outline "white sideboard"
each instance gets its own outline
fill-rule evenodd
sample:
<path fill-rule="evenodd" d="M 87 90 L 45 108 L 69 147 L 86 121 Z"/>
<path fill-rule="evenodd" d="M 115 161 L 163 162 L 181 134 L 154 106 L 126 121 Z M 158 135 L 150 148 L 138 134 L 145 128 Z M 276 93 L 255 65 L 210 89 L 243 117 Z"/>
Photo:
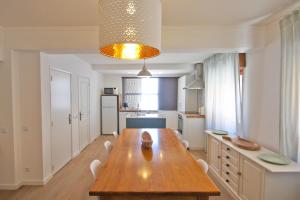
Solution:
<path fill-rule="evenodd" d="M 258 151 L 249 151 L 241 149 L 235 146 L 230 142 L 222 139 L 222 136 L 216 135 L 209 131 L 205 131 L 208 135 L 207 139 L 208 145 L 208 161 L 210 168 L 209 172 L 227 189 L 234 199 L 243 200 L 300 200 L 300 165 L 293 162 L 289 165 L 283 166 L 275 165 L 264 162 L 257 158 L 258 155 L 262 153 L 271 153 L 269 149 L 262 148 Z"/>

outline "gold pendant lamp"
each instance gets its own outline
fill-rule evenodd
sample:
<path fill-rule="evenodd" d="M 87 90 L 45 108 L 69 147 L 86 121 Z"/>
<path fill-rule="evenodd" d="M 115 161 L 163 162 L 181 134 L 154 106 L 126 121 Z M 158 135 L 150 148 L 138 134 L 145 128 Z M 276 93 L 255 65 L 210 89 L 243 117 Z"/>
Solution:
<path fill-rule="evenodd" d="M 99 0 L 100 12 L 99 39 L 99 52 L 106 56 L 122 59 L 133 60 L 151 58 L 159 55 L 161 48 L 161 0 Z"/>

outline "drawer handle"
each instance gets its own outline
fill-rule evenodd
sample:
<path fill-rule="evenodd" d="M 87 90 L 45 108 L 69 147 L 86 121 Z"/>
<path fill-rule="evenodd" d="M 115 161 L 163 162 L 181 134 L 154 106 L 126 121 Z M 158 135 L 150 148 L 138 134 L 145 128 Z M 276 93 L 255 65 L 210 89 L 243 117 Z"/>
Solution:
<path fill-rule="evenodd" d="M 229 183 L 229 181 L 230 180 L 226 179 L 226 182 Z"/>
<path fill-rule="evenodd" d="M 228 159 L 230 159 L 230 157 L 228 156 L 225 157 Z"/>
<path fill-rule="evenodd" d="M 218 159 L 222 158 L 220 157 L 222 156 L 217 156 Z"/>
<path fill-rule="evenodd" d="M 225 165 L 228 167 L 230 167 L 230 165 L 228 164 Z"/>
<path fill-rule="evenodd" d="M 230 151 L 230 148 L 226 147 L 228 148 L 225 150 Z"/>
<path fill-rule="evenodd" d="M 227 172 L 225 173 L 228 175 L 231 173 Z"/>
<path fill-rule="evenodd" d="M 240 176 L 243 174 L 240 172 L 236 173 Z"/>

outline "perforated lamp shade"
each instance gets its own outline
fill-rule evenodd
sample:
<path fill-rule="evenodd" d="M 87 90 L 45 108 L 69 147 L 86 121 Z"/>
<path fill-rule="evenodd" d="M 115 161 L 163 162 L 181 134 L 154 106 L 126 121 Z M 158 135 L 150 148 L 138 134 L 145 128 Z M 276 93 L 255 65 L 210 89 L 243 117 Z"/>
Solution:
<path fill-rule="evenodd" d="M 99 0 L 100 12 L 99 39 L 99 52 L 106 56 L 122 59 L 136 60 L 154 57 L 160 54 L 161 46 L 161 0 Z"/>

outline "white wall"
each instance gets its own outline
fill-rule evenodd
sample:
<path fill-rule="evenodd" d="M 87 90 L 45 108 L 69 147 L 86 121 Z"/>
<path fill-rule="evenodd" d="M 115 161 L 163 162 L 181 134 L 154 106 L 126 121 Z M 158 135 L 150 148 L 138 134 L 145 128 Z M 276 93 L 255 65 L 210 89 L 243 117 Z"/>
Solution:
<path fill-rule="evenodd" d="M 262 33 L 264 29 L 263 27 L 247 26 L 184 26 L 180 27 L 170 26 L 165 26 L 162 30 L 162 42 L 163 50 L 175 51 L 182 50 L 186 50 L 190 52 L 194 51 L 198 51 L 202 49 L 213 49 L 219 53 L 223 53 L 219 50 L 231 49 L 235 49 L 246 50 L 263 46 L 264 39 Z"/>
<path fill-rule="evenodd" d="M 14 51 L 12 56 L 13 64 L 13 82 L 14 118 L 15 141 L 16 171 L 20 173 L 17 177 L 19 183 L 28 184 L 37 184 L 42 183 L 43 172 L 42 153 L 41 104 L 40 79 L 40 56 L 39 52 Z"/>
<path fill-rule="evenodd" d="M 122 77 L 124 76 L 120 75 L 111 75 L 105 74 L 103 77 L 103 87 L 114 87 L 118 88 L 118 91 L 121 95 L 122 91 Z"/>
<path fill-rule="evenodd" d="M 0 188 L 16 188 L 18 184 L 18 177 L 20 173 L 16 171 L 19 161 L 17 145 L 20 130 L 15 130 L 18 126 L 16 122 L 20 120 L 12 113 L 19 109 L 17 105 L 19 90 L 13 85 L 18 73 L 14 74 L 13 70 L 13 50 L 27 50 L 41 51 L 45 50 L 54 51 L 74 51 L 76 52 L 97 51 L 98 45 L 98 27 L 13 27 L 7 28 L 3 28 L 4 42 L 3 60 L 0 64 L 0 145 Z M 246 49 L 258 47 L 262 45 L 261 32 L 261 28 L 249 27 L 163 27 L 162 45 L 165 52 L 172 51 L 196 51 L 202 48 L 216 49 L 221 50 L 225 48 Z M 47 124 L 42 124 L 42 129 L 47 128 Z M 186 40 L 181 40 L 184 34 Z M 42 120 L 48 120 L 44 115 Z M 45 106 L 42 100 L 42 107 Z M 44 150 L 43 153 L 49 153 Z"/>
<path fill-rule="evenodd" d="M 279 21 L 277 20 L 268 25 L 267 24 L 265 35 L 266 39 L 266 43 L 264 48 L 253 50 L 247 53 L 247 65 L 245 73 L 244 94 L 244 132 L 249 135 L 250 138 L 267 147 L 275 151 L 279 151 L 279 125 L 280 103 L 280 73 L 281 59 L 280 61 L 281 54 Z"/>
<path fill-rule="evenodd" d="M 80 76 L 87 77 L 90 79 L 90 92 L 91 96 L 90 101 L 90 141 L 93 141 L 100 133 L 100 85 L 98 81 L 99 75 L 97 72 L 93 71 L 90 65 L 84 62 L 77 57 L 73 55 L 63 55 L 55 54 L 57 55 L 41 53 L 41 65 L 42 105 L 43 113 L 42 111 L 43 125 L 43 137 L 44 159 L 44 178 L 51 176 L 51 154 L 50 121 L 50 115 L 51 111 L 50 102 L 50 80 L 49 80 L 51 68 L 55 68 L 70 72 L 72 75 L 72 90 L 71 88 L 72 96 L 72 118 L 73 116 L 72 125 L 72 151 L 74 157 L 80 152 L 79 143 L 78 121 L 79 115 L 78 106 L 78 80 Z"/>

